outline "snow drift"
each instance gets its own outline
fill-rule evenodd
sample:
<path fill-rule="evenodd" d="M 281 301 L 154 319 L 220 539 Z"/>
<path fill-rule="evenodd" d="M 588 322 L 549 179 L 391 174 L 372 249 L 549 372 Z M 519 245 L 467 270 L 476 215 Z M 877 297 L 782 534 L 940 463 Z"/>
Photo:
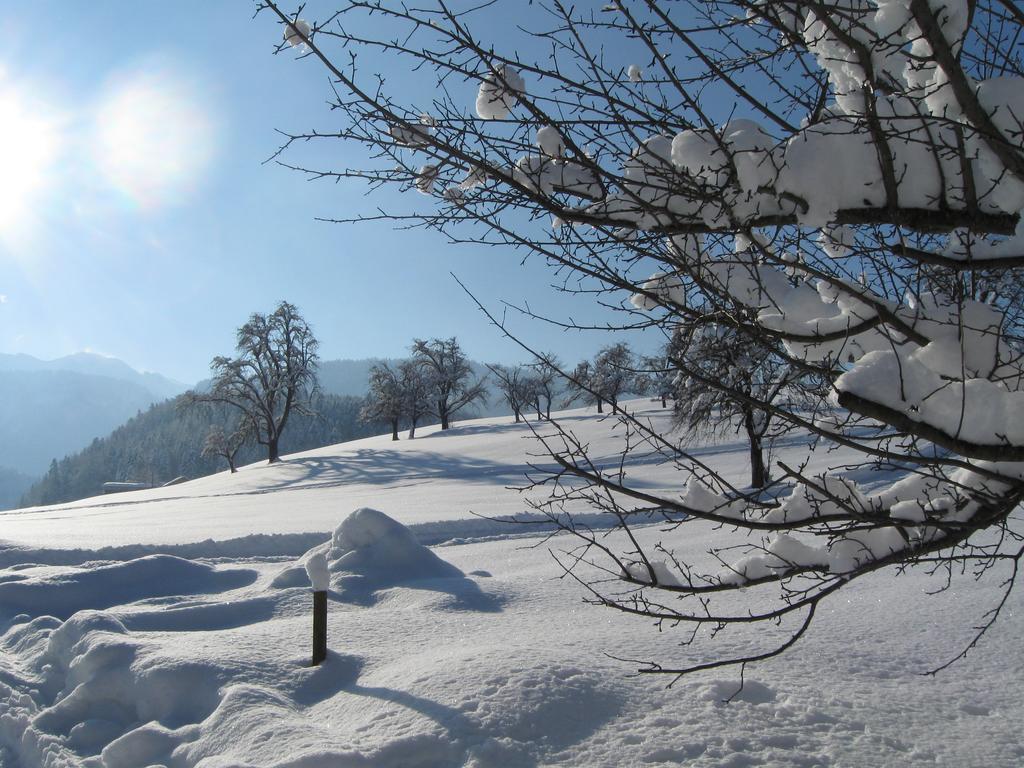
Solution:
<path fill-rule="evenodd" d="M 420 544 L 408 528 L 385 514 L 374 509 L 363 507 L 354 511 L 337 527 L 330 541 L 311 549 L 294 565 L 281 572 L 272 583 L 272 587 L 311 587 L 311 576 L 322 578 L 320 560 L 325 559 L 329 582 L 342 594 L 366 594 L 398 584 L 425 580 L 464 577 L 462 571 L 441 559 L 428 548 Z M 328 585 L 321 583 L 315 587 L 323 590 Z"/>
<path fill-rule="evenodd" d="M 244 586 L 255 580 L 256 572 L 247 569 L 217 570 L 211 566 L 168 555 L 153 555 L 125 562 L 91 568 L 60 570 L 44 569 L 40 575 L 15 574 L 5 577 L 11 579 L 0 584 L 0 620 L 22 613 L 32 616 L 45 615 L 67 618 L 79 610 L 103 608 L 133 602 L 140 599 L 189 594 L 222 592 Z"/>

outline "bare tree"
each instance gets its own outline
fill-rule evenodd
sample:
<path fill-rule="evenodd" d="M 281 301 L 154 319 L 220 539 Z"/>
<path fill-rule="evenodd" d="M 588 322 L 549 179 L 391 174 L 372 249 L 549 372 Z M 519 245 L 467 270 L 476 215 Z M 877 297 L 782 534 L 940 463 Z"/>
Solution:
<path fill-rule="evenodd" d="M 338 128 L 289 136 L 280 162 L 322 179 L 356 178 L 418 191 L 422 208 L 412 215 L 369 212 L 364 216 L 433 228 L 454 242 L 505 246 L 550 262 L 564 287 L 623 310 L 622 328 L 670 339 L 679 325 L 731 327 L 825 384 L 810 410 L 769 402 L 733 387 L 731 378 L 705 382 L 841 454 L 826 472 L 798 459 L 779 463 L 772 494 L 746 494 L 671 437 L 622 412 L 628 448 L 656 446 L 679 470 L 682 496 L 658 495 L 594 464 L 568 428 L 545 440 L 560 472 L 541 487 L 555 492 L 534 502 L 558 521 L 579 501 L 606 511 L 624 535 L 625 546 L 564 521 L 581 545 L 561 560 L 596 602 L 670 626 L 690 627 L 693 643 L 716 637 L 733 625 L 782 625 L 782 641 L 766 632 L 763 647 L 705 660 L 684 650 L 676 663 L 649 663 L 643 671 L 675 674 L 769 658 L 790 649 L 807 631 L 820 604 L 859 579 L 882 569 L 923 568 L 947 580 L 962 572 L 1001 583 L 1005 590 L 982 624 L 982 635 L 1000 614 L 1024 556 L 1021 521 L 1011 515 L 1023 498 L 1024 420 L 1020 292 L 1024 242 L 1014 235 L 1024 203 L 1024 65 L 1019 51 L 1024 15 L 1011 0 L 877 3 L 857 0 L 612 1 L 602 5 L 524 4 L 522 23 L 498 41 L 481 41 L 472 28 L 487 6 L 465 11 L 354 0 L 299 38 L 331 75 Z M 362 170 L 305 167 L 298 152 L 310 142 L 347 141 L 368 158 Z M 417 103 L 399 101 L 385 82 L 358 70 L 363 51 L 381 52 L 417 81 Z M 688 530 L 717 525 L 717 542 L 704 553 L 693 552 Z M 663 523 L 661 541 L 644 545 L 632 525 L 655 517 Z M 540 43 L 541 60 L 511 53 L 520 34 Z M 258 3 L 284 24 L 294 19 L 271 0 Z M 993 293 L 978 295 L 983 275 Z M 573 385 L 595 390 L 570 372 Z"/>
<path fill-rule="evenodd" d="M 256 313 L 237 332 L 236 357 L 217 356 L 211 363 L 213 379 L 209 392 L 189 392 L 187 398 L 190 403 L 221 403 L 237 409 L 244 429 L 257 443 L 267 447 L 269 462 L 279 461 L 279 441 L 292 413 L 311 413 L 308 403 L 316 384 L 317 354 L 318 344 L 311 329 L 293 304 L 282 301 L 271 315 Z"/>
<path fill-rule="evenodd" d="M 406 399 L 401 374 L 386 363 L 382 362 L 371 366 L 368 378 L 368 391 L 366 401 L 360 413 L 360 417 L 365 423 L 380 420 L 388 422 L 392 430 L 392 440 L 399 440 L 399 424 L 407 409 Z"/>
<path fill-rule="evenodd" d="M 676 388 L 677 369 L 667 356 L 648 356 L 643 359 L 643 369 L 642 374 L 646 380 L 645 390 L 656 398 L 660 399 L 662 408 L 667 408 L 667 402 L 669 398 L 675 398 Z"/>
<path fill-rule="evenodd" d="M 427 374 L 420 362 L 414 359 L 408 359 L 400 362 L 398 366 L 398 381 L 401 392 L 402 402 L 402 411 L 409 423 L 408 439 L 414 439 L 418 421 L 431 412 L 432 380 Z"/>
<path fill-rule="evenodd" d="M 476 379 L 456 337 L 446 339 L 414 340 L 412 348 L 413 358 L 426 373 L 433 394 L 435 413 L 440 420 L 442 430 L 447 430 L 450 426 L 451 419 L 458 411 L 474 403 L 487 401 L 485 381 Z"/>
<path fill-rule="evenodd" d="M 206 458 L 213 458 L 220 457 L 225 459 L 231 473 L 236 473 L 235 458 L 238 452 L 248 439 L 243 422 L 228 435 L 222 425 L 216 424 L 211 426 L 203 444 L 201 455 Z"/>
<path fill-rule="evenodd" d="M 778 423 L 784 431 L 794 428 L 791 423 L 773 418 L 777 408 L 798 411 L 813 408 L 816 394 L 805 373 L 756 339 L 747 338 L 733 328 L 714 325 L 696 327 L 680 327 L 670 347 L 669 358 L 677 372 L 674 382 L 674 416 L 690 436 L 717 434 L 732 430 L 744 432 L 749 443 L 751 488 L 761 489 L 768 483 L 768 471 L 765 461 L 765 445 L 774 435 L 771 430 Z"/>
<path fill-rule="evenodd" d="M 494 380 L 503 399 L 512 411 L 516 423 L 521 423 L 523 416 L 523 410 L 531 401 L 532 383 L 525 369 L 521 365 L 509 366 L 498 364 L 488 364 L 487 368 L 494 374 Z"/>
<path fill-rule="evenodd" d="M 538 417 L 540 420 L 543 409 L 543 417 L 550 420 L 552 404 L 562 391 L 564 379 L 560 371 L 562 365 L 558 358 L 551 353 L 544 353 L 530 366 L 533 371 L 532 382 L 532 389 Z"/>
<path fill-rule="evenodd" d="M 563 402 L 563 407 L 569 407 L 579 400 L 589 405 L 593 404 L 597 406 L 598 413 L 603 413 L 603 399 L 596 388 L 594 377 L 593 364 L 588 359 L 579 362 L 567 377 L 568 381 L 566 396 Z"/>
<path fill-rule="evenodd" d="M 591 385 L 599 396 L 599 412 L 601 400 L 608 402 L 615 412 L 620 396 L 634 388 L 637 374 L 635 358 L 627 343 L 619 342 L 601 349 L 595 357 L 591 370 Z"/>

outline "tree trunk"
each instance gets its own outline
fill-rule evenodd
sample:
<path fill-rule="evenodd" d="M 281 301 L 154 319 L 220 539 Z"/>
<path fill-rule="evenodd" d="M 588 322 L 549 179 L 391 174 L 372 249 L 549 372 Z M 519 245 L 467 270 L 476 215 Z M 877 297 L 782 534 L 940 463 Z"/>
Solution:
<path fill-rule="evenodd" d="M 398 419 L 391 419 L 392 433 L 392 440 L 397 442 L 400 438 L 398 432 Z"/>
<path fill-rule="evenodd" d="M 597 401 L 597 412 L 599 413 L 603 413 L 603 401 L 599 398 Z"/>
<path fill-rule="evenodd" d="M 520 423 L 521 421 L 521 414 L 518 408 L 514 408 L 515 423 Z"/>
<path fill-rule="evenodd" d="M 763 457 L 763 452 L 760 437 L 756 437 L 751 440 L 750 448 L 751 456 L 751 486 L 754 488 L 763 488 L 767 483 L 767 475 Z"/>
<path fill-rule="evenodd" d="M 268 448 L 268 463 L 273 463 L 280 460 L 279 451 L 279 436 L 273 436 L 268 438 L 267 446 Z"/>
<path fill-rule="evenodd" d="M 663 409 L 667 407 L 667 397 L 664 393 L 661 396 L 661 406 Z"/>
<path fill-rule="evenodd" d="M 449 429 L 449 413 L 445 403 L 442 401 L 438 401 L 438 413 L 441 423 L 441 429 L 445 430 Z"/>
<path fill-rule="evenodd" d="M 418 418 L 413 418 L 411 421 L 408 437 L 408 439 L 415 439 L 415 432 L 417 424 Z"/>
<path fill-rule="evenodd" d="M 754 425 L 752 412 L 748 411 L 743 414 L 750 447 L 751 477 L 751 487 L 756 489 L 763 488 L 767 483 L 768 478 L 764 461 L 761 437 Z"/>
<path fill-rule="evenodd" d="M 229 465 L 230 473 L 236 473 L 237 471 L 234 462 L 234 455 L 226 455 L 225 457 Z"/>

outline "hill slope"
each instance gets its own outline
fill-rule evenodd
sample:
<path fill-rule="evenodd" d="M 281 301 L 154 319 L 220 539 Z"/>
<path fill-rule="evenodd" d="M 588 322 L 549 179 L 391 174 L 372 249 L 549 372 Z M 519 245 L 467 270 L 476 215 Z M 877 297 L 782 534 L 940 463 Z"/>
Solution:
<path fill-rule="evenodd" d="M 224 458 L 202 456 L 202 448 L 211 425 L 220 425 L 229 433 L 236 421 L 235 414 L 225 407 L 181 408 L 175 399 L 154 405 L 136 415 L 105 437 L 94 440 L 82 450 L 53 463 L 45 475 L 24 494 L 21 504 L 53 504 L 97 495 L 105 482 L 140 482 L 158 486 L 181 477 L 193 478 L 211 474 L 226 466 Z M 380 425 L 364 424 L 359 418 L 362 401 L 356 398 L 317 394 L 313 404 L 317 415 L 294 414 L 282 438 L 281 450 L 285 452 L 301 450 L 345 440 L 379 431 Z M 243 447 L 236 457 L 238 463 L 252 462 L 266 453 L 262 446 L 252 443 Z"/>
<path fill-rule="evenodd" d="M 0 765 L 223 768 L 380 768 L 688 765 L 723 766 L 1021 765 L 1017 724 L 1024 715 L 1024 692 L 1015 684 L 1024 602 L 1014 594 L 996 628 L 968 658 L 936 678 L 919 674 L 959 651 L 998 590 L 963 577 L 948 592 L 921 599 L 937 583 L 917 569 L 897 578 L 886 570 L 854 583 L 823 608 L 812 632 L 787 654 L 744 670 L 714 670 L 686 678 L 667 690 L 666 679 L 632 675 L 637 659 L 679 664 L 704 658 L 679 642 L 688 634 L 581 602 L 582 588 L 562 576 L 547 550 L 572 548 L 573 538 L 543 539 L 476 518 L 523 510 L 524 498 L 510 489 L 530 462 L 542 462 L 527 427 L 492 418 L 397 444 L 379 436 L 289 457 L 277 466 L 256 465 L 175 487 L 0 514 L 0 531 L 13 542 L 0 555 Z M 330 575 L 329 656 L 322 667 L 309 668 L 310 594 L 301 552 L 324 553 Z M 610 422 L 578 410 L 561 416 L 604 463 L 616 461 L 621 439 Z M 784 629 L 739 627 L 717 636 L 717 651 L 726 655 L 774 646 Z M 745 470 L 745 446 L 728 441 L 699 448 L 705 459 L 739 478 Z M 672 468 L 638 455 L 630 476 L 652 489 L 679 490 Z M 672 534 L 678 547 L 699 552 L 717 535 L 713 526 L 689 522 Z M 844 463 L 842 453 L 814 457 L 818 467 Z M 368 502 L 409 529 L 369 511 L 352 512 Z M 411 536 L 421 539 L 449 542 L 427 552 Z M 637 529 L 642 538 L 667 535 L 655 526 Z"/>
<path fill-rule="evenodd" d="M 416 440 L 391 441 L 390 435 L 380 435 L 287 456 L 274 466 L 261 461 L 242 468 L 235 476 L 226 471 L 175 486 L 78 500 L 57 506 L 21 509 L 11 514 L 0 512 L 0 527 L 4 539 L 53 548 L 114 546 L 124 544 L 188 544 L 208 540 L 221 541 L 259 534 L 329 532 L 337 524 L 338 510 L 377 505 L 385 494 L 389 502 L 390 514 L 405 525 L 460 521 L 460 528 L 480 524 L 473 514 L 506 515 L 525 511 L 525 500 L 509 486 L 523 485 L 530 461 L 540 461 L 528 455 L 534 422 L 515 424 L 506 416 L 463 422 L 446 432 L 433 425 L 417 432 Z M 617 462 L 622 441 L 607 428 L 611 421 L 598 418 L 585 408 L 564 412 L 560 420 L 580 433 L 605 464 Z M 645 466 L 639 458 L 634 470 L 639 478 L 649 474 L 654 487 L 671 488 L 676 478 L 654 464 Z M 742 481 L 745 457 L 740 449 L 726 460 L 736 465 L 734 475 Z M 668 418 L 669 410 L 651 409 L 647 416 L 660 422 Z M 707 450 L 721 454 L 721 445 Z"/>

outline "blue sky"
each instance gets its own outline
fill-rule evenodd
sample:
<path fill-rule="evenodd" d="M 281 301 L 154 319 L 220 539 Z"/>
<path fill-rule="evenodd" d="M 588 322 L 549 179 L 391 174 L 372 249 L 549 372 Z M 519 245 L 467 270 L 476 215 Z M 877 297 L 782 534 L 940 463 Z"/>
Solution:
<path fill-rule="evenodd" d="M 326 75 L 314 60 L 272 54 L 282 30 L 266 13 L 253 19 L 253 5 L 245 0 L 152 2 L 4 0 L 0 28 L 0 163 L 8 172 L 0 183 L 0 352 L 23 352 L 48 359 L 85 349 L 117 357 L 140 369 L 154 370 L 190 383 L 206 375 L 211 357 L 232 351 L 234 331 L 253 311 L 270 311 L 280 298 L 296 304 L 318 332 L 324 359 L 404 355 L 411 338 L 458 335 L 470 356 L 487 362 L 523 359 L 523 354 L 486 324 L 449 275 L 453 271 L 488 305 L 527 300 L 540 311 L 593 318 L 589 301 L 569 302 L 546 287 L 552 278 L 543 263 L 521 265 L 517 254 L 481 247 L 448 245 L 433 233 L 396 231 L 386 224 L 342 226 L 314 222 L 314 216 L 345 216 L 395 202 L 392 193 L 368 198 L 363 186 L 308 182 L 299 174 L 264 162 L 280 141 L 275 131 L 331 127 Z M 610 339 L 597 335 L 567 334 L 525 321 L 517 324 L 525 339 L 571 362 L 590 355 Z M 354 148 L 335 145 L 321 149 L 331 162 L 359 164 Z M 467 105 L 475 90 L 467 83 Z"/>

